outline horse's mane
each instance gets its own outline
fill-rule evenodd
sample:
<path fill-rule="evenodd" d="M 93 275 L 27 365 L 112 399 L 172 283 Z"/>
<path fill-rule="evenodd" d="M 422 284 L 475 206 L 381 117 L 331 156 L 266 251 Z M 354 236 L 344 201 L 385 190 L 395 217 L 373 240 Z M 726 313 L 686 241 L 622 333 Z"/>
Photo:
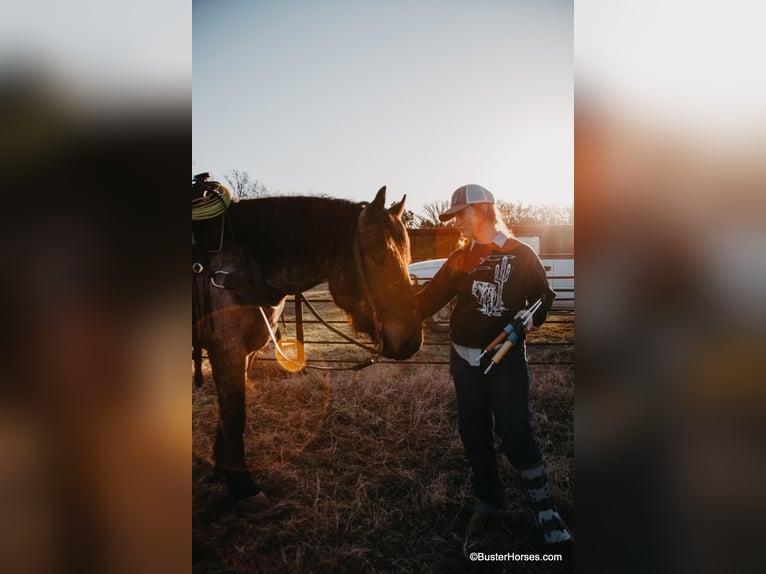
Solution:
<path fill-rule="evenodd" d="M 267 273 L 282 268 L 285 264 L 305 270 L 308 276 L 327 268 L 327 264 L 338 261 L 338 254 L 345 253 L 351 258 L 351 248 L 358 217 L 363 208 L 362 204 L 340 199 L 308 196 L 287 196 L 246 199 L 231 204 L 229 213 L 236 240 L 257 262 L 259 268 Z"/>

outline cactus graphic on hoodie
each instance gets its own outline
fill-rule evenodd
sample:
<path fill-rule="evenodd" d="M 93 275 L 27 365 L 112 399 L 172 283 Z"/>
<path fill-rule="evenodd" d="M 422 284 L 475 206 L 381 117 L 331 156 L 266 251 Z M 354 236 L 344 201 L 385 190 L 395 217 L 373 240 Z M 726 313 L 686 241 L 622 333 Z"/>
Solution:
<path fill-rule="evenodd" d="M 502 296 L 503 292 L 503 288 L 510 274 L 511 266 L 507 256 L 503 256 L 501 261 L 494 266 L 494 283 L 482 281 L 474 280 L 472 287 L 472 294 L 476 299 L 480 307 L 479 311 L 486 316 L 499 316 L 507 309 L 504 305 Z"/>

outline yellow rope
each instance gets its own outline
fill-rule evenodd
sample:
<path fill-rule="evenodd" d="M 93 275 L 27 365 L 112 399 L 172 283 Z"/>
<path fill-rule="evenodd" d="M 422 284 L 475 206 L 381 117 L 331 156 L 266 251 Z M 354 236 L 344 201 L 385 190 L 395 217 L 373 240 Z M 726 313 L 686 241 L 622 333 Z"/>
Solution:
<path fill-rule="evenodd" d="M 209 219 L 216 217 L 224 213 L 232 201 L 232 197 L 230 191 L 224 186 L 217 182 L 207 182 L 210 186 L 214 188 L 214 192 L 209 192 L 206 196 L 192 200 L 192 221 L 197 221 Z"/>

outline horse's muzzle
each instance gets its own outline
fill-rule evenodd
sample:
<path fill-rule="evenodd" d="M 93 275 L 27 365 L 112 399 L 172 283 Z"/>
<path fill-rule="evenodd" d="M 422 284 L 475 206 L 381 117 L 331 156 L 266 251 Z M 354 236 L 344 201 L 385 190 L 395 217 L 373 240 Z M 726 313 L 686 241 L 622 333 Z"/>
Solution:
<path fill-rule="evenodd" d="M 417 334 L 406 339 L 399 339 L 393 344 L 388 337 L 384 335 L 384 343 L 382 353 L 384 357 L 396 360 L 404 360 L 408 359 L 413 355 L 421 348 L 423 339 L 421 330 Z"/>

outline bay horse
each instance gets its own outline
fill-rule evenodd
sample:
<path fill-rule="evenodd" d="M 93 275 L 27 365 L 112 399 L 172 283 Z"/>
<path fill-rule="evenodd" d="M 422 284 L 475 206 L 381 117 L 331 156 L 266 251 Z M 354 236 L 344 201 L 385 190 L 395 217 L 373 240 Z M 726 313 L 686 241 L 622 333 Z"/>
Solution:
<path fill-rule="evenodd" d="M 409 239 L 401 218 L 406 197 L 391 207 L 385 208 L 385 185 L 377 193 L 373 201 L 360 203 L 325 197 L 271 197 L 248 199 L 232 202 L 225 214 L 214 220 L 193 222 L 193 237 L 198 245 L 193 249 L 194 333 L 195 352 L 206 348 L 218 396 L 218 424 L 213 456 L 216 468 L 225 475 L 229 494 L 235 502 L 256 497 L 269 502 L 246 468 L 244 451 L 246 356 L 266 346 L 270 339 L 266 318 L 274 331 L 287 296 L 304 291 L 327 280 L 333 301 L 347 313 L 356 330 L 371 335 L 382 356 L 403 361 L 418 351 L 422 343 L 421 321 L 407 270 L 410 259 Z"/>

